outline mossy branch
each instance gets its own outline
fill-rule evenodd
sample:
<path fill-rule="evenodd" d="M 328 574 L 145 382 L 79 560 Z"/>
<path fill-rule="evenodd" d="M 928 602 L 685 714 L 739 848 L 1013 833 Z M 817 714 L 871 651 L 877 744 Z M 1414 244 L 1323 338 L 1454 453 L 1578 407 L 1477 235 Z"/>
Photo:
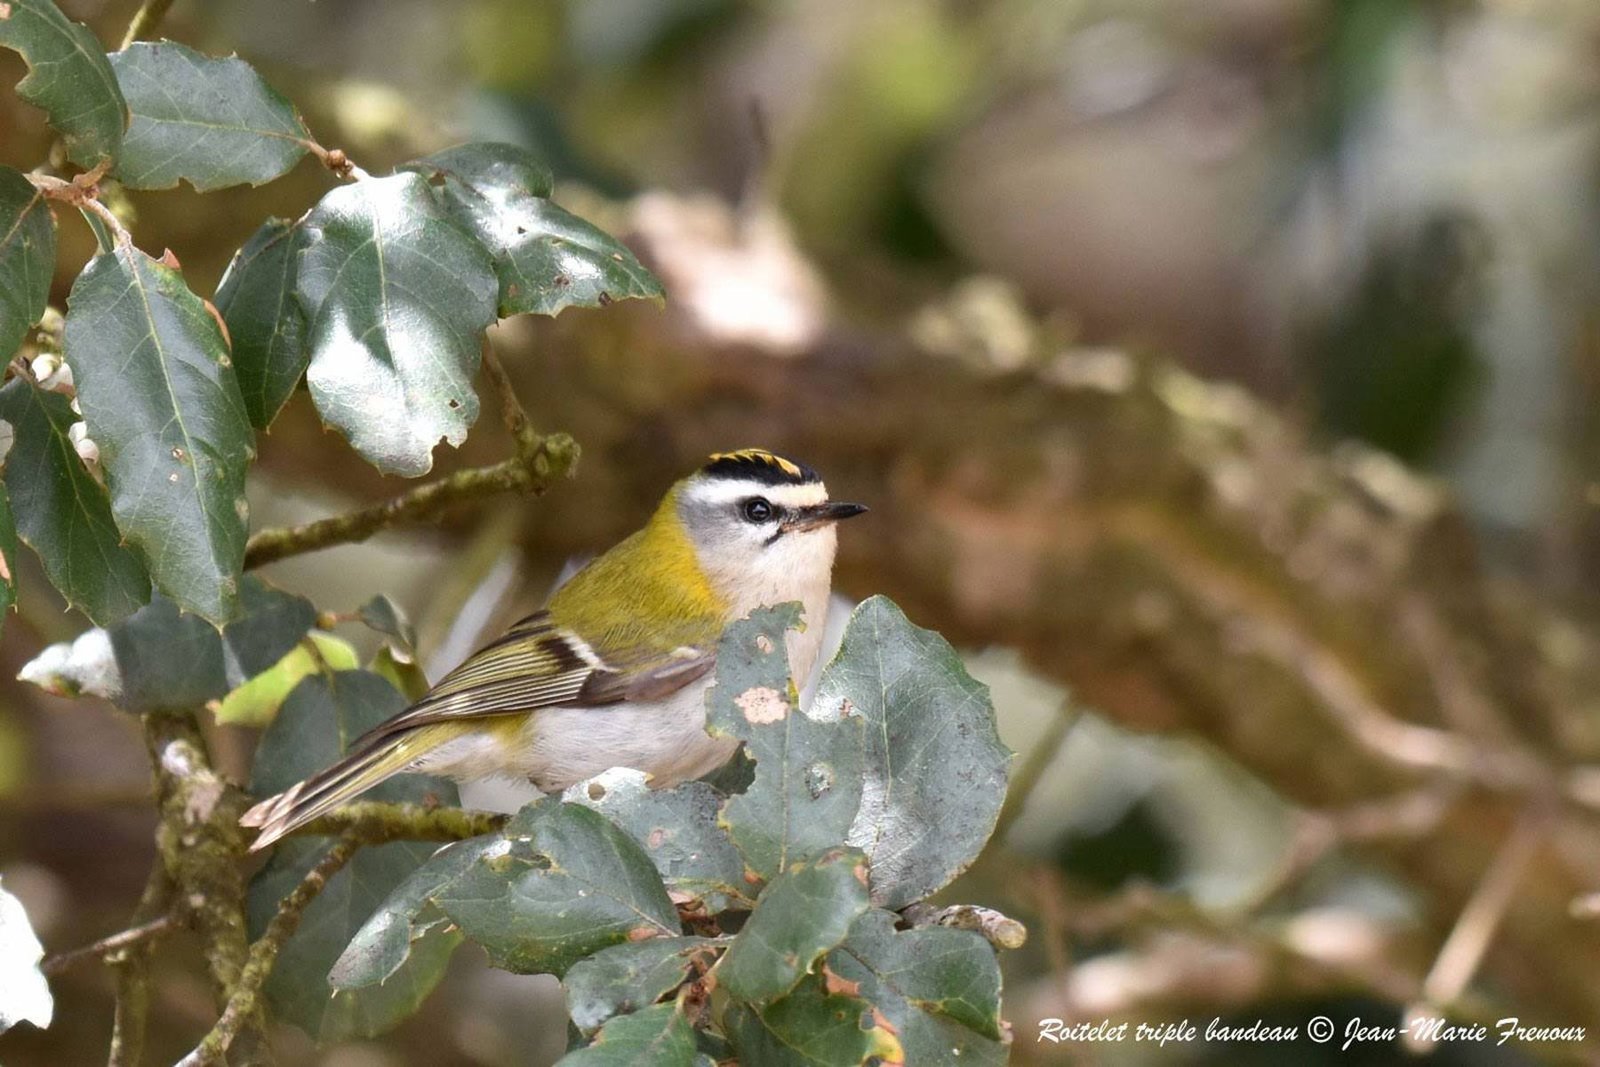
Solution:
<path fill-rule="evenodd" d="M 365 801 L 347 804 L 297 829 L 292 836 L 347 836 L 367 846 L 401 840 L 451 842 L 490 833 L 504 826 L 508 818 L 505 814 L 448 807 L 431 808 L 424 805 Z"/>

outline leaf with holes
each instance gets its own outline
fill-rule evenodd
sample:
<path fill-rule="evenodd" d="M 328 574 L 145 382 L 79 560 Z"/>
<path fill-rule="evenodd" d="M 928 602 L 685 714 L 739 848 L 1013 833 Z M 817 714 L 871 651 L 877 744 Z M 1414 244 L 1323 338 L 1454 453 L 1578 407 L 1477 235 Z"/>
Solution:
<path fill-rule="evenodd" d="M 114 174 L 126 186 L 137 189 L 169 189 L 186 179 L 200 193 L 240 184 L 260 185 L 284 174 L 306 154 L 312 138 L 291 103 L 273 89 L 247 63 L 236 57 L 208 57 L 172 41 L 137 42 L 108 57 L 131 115 Z"/>
<path fill-rule="evenodd" d="M 306 369 L 310 355 L 305 342 L 306 316 L 294 294 L 299 256 L 304 247 L 305 233 L 302 223 L 271 218 L 259 228 L 233 258 L 216 291 L 214 302 L 227 326 L 232 344 L 234 369 L 250 421 L 257 429 L 266 429 L 291 396 Z"/>
<path fill-rule="evenodd" d="M 220 326 L 202 300 L 188 289 L 178 271 L 124 243 L 93 258 L 72 288 L 65 328 L 66 353 L 90 435 L 98 445 L 118 527 L 143 558 L 157 587 L 184 608 L 220 626 L 236 614 L 247 521 L 243 481 L 253 453 L 253 437 Z"/>
<path fill-rule="evenodd" d="M 977 932 L 936 927 L 897 931 L 895 914 L 874 908 L 855 921 L 846 940 L 826 957 L 830 986 L 851 991 L 872 1004 L 897 1031 L 909 1064 L 938 1063 L 954 1056 L 961 1064 L 1000 1067 L 1007 1062 L 1000 1017 L 1001 974 L 993 947 Z"/>
<path fill-rule="evenodd" d="M 558 1061 L 556 1067 L 714 1067 L 710 1059 L 697 1051 L 695 1028 L 675 1004 L 662 1004 L 615 1018 L 606 1023 L 589 1046 L 572 1051 Z"/>
<path fill-rule="evenodd" d="M 649 789 L 644 773 L 626 768 L 614 768 L 568 789 L 562 799 L 597 809 L 630 834 L 642 846 L 673 893 L 703 901 L 709 914 L 737 907 L 749 909 L 754 899 L 754 891 L 744 878 L 744 864 L 740 854 L 717 821 L 722 797 L 705 782 L 688 782 L 667 790 Z"/>
<path fill-rule="evenodd" d="M 470 939 L 485 947 L 496 966 L 521 973 L 564 973 L 574 962 L 613 944 L 681 934 L 678 916 L 654 867 L 633 840 L 598 813 L 586 808 L 545 798 L 526 805 L 470 867 L 446 883 L 430 896 Z"/>
<path fill-rule="evenodd" d="M 868 883 L 866 859 L 859 851 L 841 848 L 825 853 L 812 862 L 798 863 L 768 882 L 750 916 L 716 968 L 717 983 L 731 995 L 746 1002 L 768 1002 L 791 991 L 826 952 L 843 941 L 852 922 L 868 908 Z"/>
<path fill-rule="evenodd" d="M 487 252 L 434 202 L 423 179 L 413 173 L 356 182 L 329 192 L 307 217 L 308 245 L 298 264 L 297 295 L 310 320 L 308 385 L 321 416 L 342 432 L 360 453 L 383 472 L 416 477 L 432 467 L 432 450 L 441 438 L 458 446 L 479 414 L 474 386 L 483 332 L 494 319 L 496 283 Z"/>
<path fill-rule="evenodd" d="M 573 965 L 562 979 L 570 1018 L 582 1033 L 589 1034 L 613 1017 L 647 1008 L 678 988 L 689 977 L 697 961 L 705 966 L 715 959 L 717 943 L 701 937 L 671 937 L 613 946 Z"/>
<path fill-rule="evenodd" d="M 0 6 L 0 46 L 19 52 L 31 71 L 15 87 L 20 97 L 45 111 L 72 161 L 87 168 L 118 155 L 127 121 L 127 108 L 103 47 L 86 27 L 67 19 L 52 0 L 8 0 Z"/>
<path fill-rule="evenodd" d="M 426 176 L 442 204 L 492 252 L 499 281 L 499 310 L 502 317 L 522 312 L 554 315 L 568 306 L 601 306 L 622 298 L 662 299 L 662 285 L 621 242 L 550 201 L 551 172 L 525 150 L 505 143 L 473 143 L 450 148 L 402 167 Z"/>
<path fill-rule="evenodd" d="M 865 719 L 865 757 L 857 773 L 862 784 L 861 803 L 845 840 L 866 852 L 871 864 L 874 904 L 895 910 L 927 897 L 948 884 L 974 861 L 991 834 L 1006 794 L 1011 753 L 1000 741 L 987 689 L 967 674 L 952 647 L 936 633 L 913 626 L 894 603 L 881 596 L 864 601 L 852 615 L 839 652 L 822 674 L 813 703 L 815 714 L 842 714 L 847 708 Z"/>
<path fill-rule="evenodd" d="M 76 419 L 65 396 L 44 391 L 27 381 L 18 378 L 0 389 L 0 418 L 12 426 L 15 440 L 4 464 L 4 482 L 9 493 L 19 538 L 38 555 L 49 579 L 68 602 L 98 624 L 107 625 L 132 613 L 150 599 L 149 576 L 141 559 L 121 541 L 105 489 L 88 473 L 67 433 Z"/>
<path fill-rule="evenodd" d="M 720 818 L 751 872 L 759 879 L 769 879 L 799 860 L 808 859 L 844 842 L 861 800 L 862 720 L 835 703 L 825 708 L 800 709 L 789 673 L 784 634 L 799 623 L 799 606 L 794 604 L 759 610 L 725 630 L 718 649 L 715 686 L 708 693 L 708 728 L 715 734 L 740 738 L 756 763 L 753 782 L 744 793 L 728 797 Z"/>
<path fill-rule="evenodd" d="M 433 852 L 435 844 L 398 842 L 363 849 L 328 884 L 306 910 L 298 930 L 281 951 L 265 989 L 275 1017 L 295 1024 L 323 1043 L 381 1033 L 409 1016 L 439 981 L 457 941 L 446 937 L 421 940 L 382 982 L 358 988 L 334 988 L 328 974 L 358 930 Z M 340 671 L 308 678 L 297 687 L 265 733 L 257 750 L 251 786 L 256 796 L 277 792 L 335 761 L 358 735 L 404 708 L 406 701 L 383 680 L 365 671 Z M 325 852 L 326 839 L 293 838 L 278 845 L 268 863 L 251 882 L 248 905 L 252 936 L 259 935 L 286 896 Z M 454 786 L 439 780 L 410 775 L 394 777 L 365 794 L 373 800 L 457 803 Z"/>
<path fill-rule="evenodd" d="M 29 329 L 40 320 L 46 307 L 56 254 L 55 224 L 48 205 L 41 194 L 20 172 L 0 166 L 0 359 L 8 359 L 21 344 Z"/>

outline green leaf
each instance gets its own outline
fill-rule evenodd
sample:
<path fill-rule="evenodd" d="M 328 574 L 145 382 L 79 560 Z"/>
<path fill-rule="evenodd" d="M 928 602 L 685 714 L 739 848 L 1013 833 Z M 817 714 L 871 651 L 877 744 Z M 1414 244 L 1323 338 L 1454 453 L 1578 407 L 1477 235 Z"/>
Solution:
<path fill-rule="evenodd" d="M 54 1004 L 47 982 L 39 966 L 44 954 L 42 946 L 31 925 L 20 901 L 0 886 L 0 1034 L 24 1019 L 39 1028 L 47 1028 L 52 1020 Z M 692 1030 L 689 1039 L 693 1043 Z"/>
<path fill-rule="evenodd" d="M 7 493 L 0 484 L 0 623 L 6 614 L 16 603 L 15 570 L 18 560 L 18 548 L 17 535 Z"/>
<path fill-rule="evenodd" d="M 613 944 L 681 933 L 679 919 L 656 871 L 634 841 L 598 813 L 586 808 L 545 798 L 525 806 L 499 835 L 498 842 L 431 896 L 470 939 L 485 947 L 496 966 L 522 973 L 544 972 L 562 975 L 574 962 Z"/>
<path fill-rule="evenodd" d="M 550 201 L 551 177 L 549 170 L 525 150 L 509 144 L 477 143 L 453 147 L 402 167 L 426 176 L 442 203 L 492 253 L 499 282 L 499 312 L 503 317 L 522 312 L 554 315 L 568 306 L 601 306 L 623 298 L 661 299 L 662 285 L 622 243 Z"/>
<path fill-rule="evenodd" d="M 124 185 L 136 189 L 168 189 L 187 179 L 199 193 L 239 184 L 259 185 L 285 174 L 306 154 L 311 138 L 291 103 L 269 86 L 247 63 L 236 57 L 210 58 L 175 42 L 137 42 L 108 58 L 131 115 L 114 174 Z"/>
<path fill-rule="evenodd" d="M 840 651 L 820 678 L 812 710 L 850 708 L 865 719 L 865 759 L 858 772 L 863 783 L 860 806 L 846 840 L 865 851 L 871 864 L 874 904 L 894 910 L 927 897 L 948 884 L 974 861 L 991 834 L 1006 793 L 1011 753 L 1000 741 L 987 689 L 966 673 L 957 654 L 939 634 L 913 626 L 892 602 L 881 596 L 864 601 L 852 615 Z"/>
<path fill-rule="evenodd" d="M 582 1033 L 589 1034 L 612 1017 L 644 1009 L 678 988 L 688 978 L 697 960 L 708 965 L 715 956 L 716 943 L 701 937 L 669 937 L 613 946 L 574 964 L 562 980 L 570 1018 Z"/>
<path fill-rule="evenodd" d="M 130 711 L 191 708 L 220 697 L 294 648 L 315 621 L 315 610 L 308 600 L 277 590 L 255 576 L 246 576 L 241 588 L 242 615 L 220 632 L 199 617 L 182 613 L 172 600 L 159 596 L 129 617 L 105 629 L 92 629 L 72 642 L 50 646 L 24 668 L 19 677 L 53 692 L 68 695 L 87 693 L 107 698 Z"/>
<path fill-rule="evenodd" d="M 312 631 L 276 663 L 233 688 L 213 709 L 217 723 L 261 728 L 270 723 L 288 697 L 305 677 L 323 670 L 354 670 L 360 665 L 353 646 L 336 636 L 320 631 Z"/>
<path fill-rule="evenodd" d="M 875 1006 L 896 1030 L 910 1064 L 956 1061 L 962 1064 L 1005 1065 L 1007 1048 L 1001 1043 L 1000 997 L 1001 976 L 994 950 L 982 936 L 972 931 L 932 928 L 897 931 L 895 914 L 875 909 L 858 918 L 845 942 L 827 956 L 827 966 L 836 987 L 842 982 Z"/>
<path fill-rule="evenodd" d="M 412 702 L 420 701 L 431 687 L 426 675 L 414 659 L 403 653 L 398 653 L 392 646 L 385 644 L 375 653 L 369 669 L 384 678 Z"/>
<path fill-rule="evenodd" d="M 562 799 L 597 809 L 632 836 L 643 848 L 672 892 L 703 901 L 708 912 L 714 914 L 734 907 L 747 909 L 753 904 L 754 891 L 744 878 L 744 861 L 717 821 L 722 798 L 715 789 L 703 782 L 688 782 L 667 790 L 649 789 L 644 773 L 626 768 L 614 768 L 568 789 Z"/>
<path fill-rule="evenodd" d="M 144 564 L 121 540 L 105 490 L 86 469 L 67 434 L 76 418 L 66 397 L 44 391 L 20 378 L 0 389 L 0 417 L 14 427 L 15 439 L 4 466 L 4 482 L 9 492 L 19 536 L 39 556 L 48 577 L 69 603 L 102 626 L 129 615 L 150 598 L 150 583 Z"/>
<path fill-rule="evenodd" d="M 220 327 L 200 299 L 187 288 L 180 273 L 126 244 L 94 257 L 73 286 L 65 328 L 66 353 L 90 435 L 98 444 L 119 529 L 142 555 L 157 587 L 183 607 L 220 626 L 235 615 L 246 534 L 245 472 L 253 455 L 253 437 Z"/>
<path fill-rule="evenodd" d="M 310 356 L 305 342 L 306 314 L 294 296 L 299 254 L 306 244 L 303 223 L 273 218 L 262 225 L 233 258 L 216 291 L 214 302 L 227 326 L 232 345 L 234 367 L 250 422 L 258 429 L 266 429 L 287 402 L 305 372 Z"/>
<path fill-rule="evenodd" d="M 416 646 L 416 631 L 403 611 L 387 595 L 377 594 L 358 609 L 359 619 L 370 628 L 393 639 L 403 652 L 414 653 Z"/>
<path fill-rule="evenodd" d="M 759 1010 L 736 1002 L 730 1005 L 724 1016 L 724 1027 L 741 1063 L 769 1067 L 860 1067 L 874 1058 L 877 1063 L 908 1064 L 897 1038 L 865 1001 L 850 995 L 827 992 L 819 981 L 808 980 L 787 996 Z"/>
<path fill-rule="evenodd" d="M 7 167 L 0 167 L 0 359 L 7 359 L 18 349 L 30 328 L 40 320 L 46 307 L 56 254 L 55 223 L 44 196 L 20 173 Z"/>
<path fill-rule="evenodd" d="M 483 332 L 494 319 L 495 278 L 486 251 L 437 206 L 422 178 L 411 173 L 362 181 L 330 191 L 305 220 L 310 242 L 300 260 L 296 294 L 310 319 L 308 385 L 321 416 L 343 433 L 363 456 L 384 472 L 417 477 L 432 468 L 432 450 L 441 437 L 458 446 L 479 414 L 474 386 Z"/>
<path fill-rule="evenodd" d="M 769 879 L 798 860 L 808 859 L 844 842 L 861 800 L 862 720 L 835 703 L 801 711 L 789 673 L 784 634 L 799 623 L 799 605 L 760 609 L 726 629 L 719 645 L 715 684 L 708 696 L 708 726 L 713 733 L 740 738 L 756 763 L 754 781 L 744 793 L 728 797 L 720 819 L 751 870 L 759 879 Z M 832 709 L 833 718 L 818 713 Z"/>
<path fill-rule="evenodd" d="M 711 1062 L 697 1051 L 694 1027 L 675 1004 L 662 1004 L 615 1018 L 605 1024 L 591 1045 L 569 1053 L 556 1063 L 558 1067 L 709 1067 Z"/>
<path fill-rule="evenodd" d="M 715 970 L 719 985 L 736 998 L 750 1002 L 768 1002 L 791 991 L 826 952 L 843 941 L 853 921 L 868 908 L 868 875 L 865 857 L 857 850 L 840 848 L 824 854 L 812 862 L 798 864 L 769 881 L 750 916 Z"/>
<path fill-rule="evenodd" d="M 128 110 L 104 50 L 89 29 L 66 18 L 51 0 L 8 0 L 0 26 L 0 46 L 18 51 L 31 70 L 15 87 L 19 97 L 44 110 L 61 138 L 70 160 L 87 168 L 119 154 Z"/>
<path fill-rule="evenodd" d="M 363 849 L 328 884 L 307 909 L 299 929 L 281 951 L 265 989 L 275 1017 L 296 1024 L 322 1043 L 381 1033 L 410 1015 L 441 978 L 456 940 L 445 937 L 428 938 L 413 945 L 409 956 L 378 984 L 337 990 L 329 983 L 329 971 L 359 929 L 427 858 L 436 846 L 424 843 L 397 842 Z M 278 792 L 332 762 L 363 732 L 404 708 L 406 701 L 383 680 L 365 671 L 343 671 L 306 678 L 292 693 L 258 746 L 251 786 L 256 795 Z M 280 845 L 250 885 L 248 908 L 253 937 L 269 922 L 281 899 L 296 886 L 325 850 L 324 840 L 293 838 Z M 448 804 L 457 803 L 454 787 L 447 782 L 410 775 L 394 777 L 369 791 L 367 798 L 388 801 L 422 801 L 430 794 Z"/>

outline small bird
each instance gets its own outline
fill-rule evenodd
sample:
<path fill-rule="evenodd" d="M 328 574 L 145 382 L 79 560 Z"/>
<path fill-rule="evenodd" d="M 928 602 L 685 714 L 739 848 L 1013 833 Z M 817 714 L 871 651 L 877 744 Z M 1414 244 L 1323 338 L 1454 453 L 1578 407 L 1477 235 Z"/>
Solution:
<path fill-rule="evenodd" d="M 261 830 L 251 849 L 258 850 L 399 772 L 423 772 L 465 781 L 494 777 L 524 778 L 545 792 L 556 792 L 617 765 L 641 770 L 657 789 L 701 776 L 724 763 L 738 746 L 735 739 L 713 737 L 706 731 L 705 696 L 723 628 L 759 607 L 798 601 L 804 606 L 805 630 L 788 634 L 787 649 L 793 675 L 803 680 L 814 665 L 822 639 L 837 540 L 835 523 L 867 511 L 864 505 L 832 501 L 814 470 L 761 449 L 712 454 L 706 465 L 673 485 L 644 527 L 583 567 L 553 594 L 546 608 L 521 619 L 451 672 L 414 705 L 362 735 L 339 762 L 245 812 L 240 823 Z"/>

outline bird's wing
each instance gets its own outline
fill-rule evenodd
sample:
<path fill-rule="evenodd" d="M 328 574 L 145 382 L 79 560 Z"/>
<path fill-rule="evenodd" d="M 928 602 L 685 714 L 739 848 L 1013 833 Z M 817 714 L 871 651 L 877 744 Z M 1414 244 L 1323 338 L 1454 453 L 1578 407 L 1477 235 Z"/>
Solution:
<path fill-rule="evenodd" d="M 715 664 L 715 647 L 685 647 L 664 651 L 649 649 L 608 649 L 604 659 L 579 635 L 554 623 L 546 611 L 539 611 L 516 622 L 500 637 L 475 653 L 447 675 L 412 707 L 375 728 L 373 735 L 386 736 L 434 723 L 530 711 L 545 707 L 600 706 L 624 701 L 660 699 L 706 674 Z"/>

